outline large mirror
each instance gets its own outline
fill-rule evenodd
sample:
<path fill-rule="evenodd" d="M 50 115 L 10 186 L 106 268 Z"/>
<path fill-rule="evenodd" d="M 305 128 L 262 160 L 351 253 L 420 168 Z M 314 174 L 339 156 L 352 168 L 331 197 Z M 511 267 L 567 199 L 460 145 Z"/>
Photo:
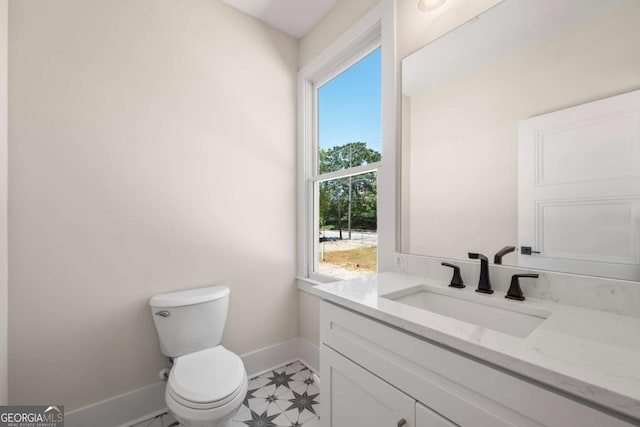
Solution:
<path fill-rule="evenodd" d="M 640 0 L 506 0 L 402 60 L 402 155 L 401 252 L 465 260 L 468 252 L 479 252 L 491 257 L 506 245 L 518 248 L 503 257 L 502 264 L 640 281 Z"/>

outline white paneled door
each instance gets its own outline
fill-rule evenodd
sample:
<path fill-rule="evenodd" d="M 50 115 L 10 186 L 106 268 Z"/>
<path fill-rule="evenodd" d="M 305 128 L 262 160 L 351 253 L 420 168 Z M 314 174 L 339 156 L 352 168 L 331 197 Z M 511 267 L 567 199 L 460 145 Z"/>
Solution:
<path fill-rule="evenodd" d="M 518 243 L 520 247 L 531 247 L 532 255 L 519 254 L 518 262 L 520 266 L 634 280 L 640 280 L 640 90 L 521 121 L 519 125 Z"/>

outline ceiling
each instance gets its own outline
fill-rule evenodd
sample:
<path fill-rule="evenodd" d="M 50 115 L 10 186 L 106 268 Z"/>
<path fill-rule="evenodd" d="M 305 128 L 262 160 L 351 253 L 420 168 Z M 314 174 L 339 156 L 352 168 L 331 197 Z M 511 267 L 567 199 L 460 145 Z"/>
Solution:
<path fill-rule="evenodd" d="M 224 2 L 296 38 L 300 38 L 335 4 L 337 0 L 221 0 Z"/>

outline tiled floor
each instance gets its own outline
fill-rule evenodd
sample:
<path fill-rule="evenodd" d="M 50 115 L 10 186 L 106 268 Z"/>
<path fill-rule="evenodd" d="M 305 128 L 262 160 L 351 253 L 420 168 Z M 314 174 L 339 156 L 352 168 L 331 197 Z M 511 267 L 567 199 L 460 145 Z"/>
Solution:
<path fill-rule="evenodd" d="M 152 419 L 148 420 L 133 425 L 130 427 L 170 427 L 170 426 L 174 427 L 178 425 L 176 421 L 170 413 L 166 413 L 157 416 Z"/>
<path fill-rule="evenodd" d="M 300 362 L 294 362 L 253 378 L 249 382 L 248 392 L 243 404 L 234 418 L 231 427 L 319 427 L 319 386 L 315 383 L 312 371 Z M 171 427 L 175 421 L 170 414 L 165 414 L 154 419 L 138 424 L 132 427 Z"/>
<path fill-rule="evenodd" d="M 314 380 L 312 371 L 300 362 L 295 362 L 259 376 L 250 380 L 247 396 L 241 408 L 234 418 L 233 427 L 319 427 L 319 389 Z"/>

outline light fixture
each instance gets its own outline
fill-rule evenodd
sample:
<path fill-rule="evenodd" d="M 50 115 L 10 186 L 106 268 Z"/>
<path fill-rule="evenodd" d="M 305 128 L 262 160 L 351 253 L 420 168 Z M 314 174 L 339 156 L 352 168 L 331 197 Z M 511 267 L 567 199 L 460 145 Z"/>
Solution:
<path fill-rule="evenodd" d="M 446 1 L 447 0 L 419 0 L 418 5 L 418 9 L 423 12 L 428 12 L 434 10 L 443 5 Z"/>

